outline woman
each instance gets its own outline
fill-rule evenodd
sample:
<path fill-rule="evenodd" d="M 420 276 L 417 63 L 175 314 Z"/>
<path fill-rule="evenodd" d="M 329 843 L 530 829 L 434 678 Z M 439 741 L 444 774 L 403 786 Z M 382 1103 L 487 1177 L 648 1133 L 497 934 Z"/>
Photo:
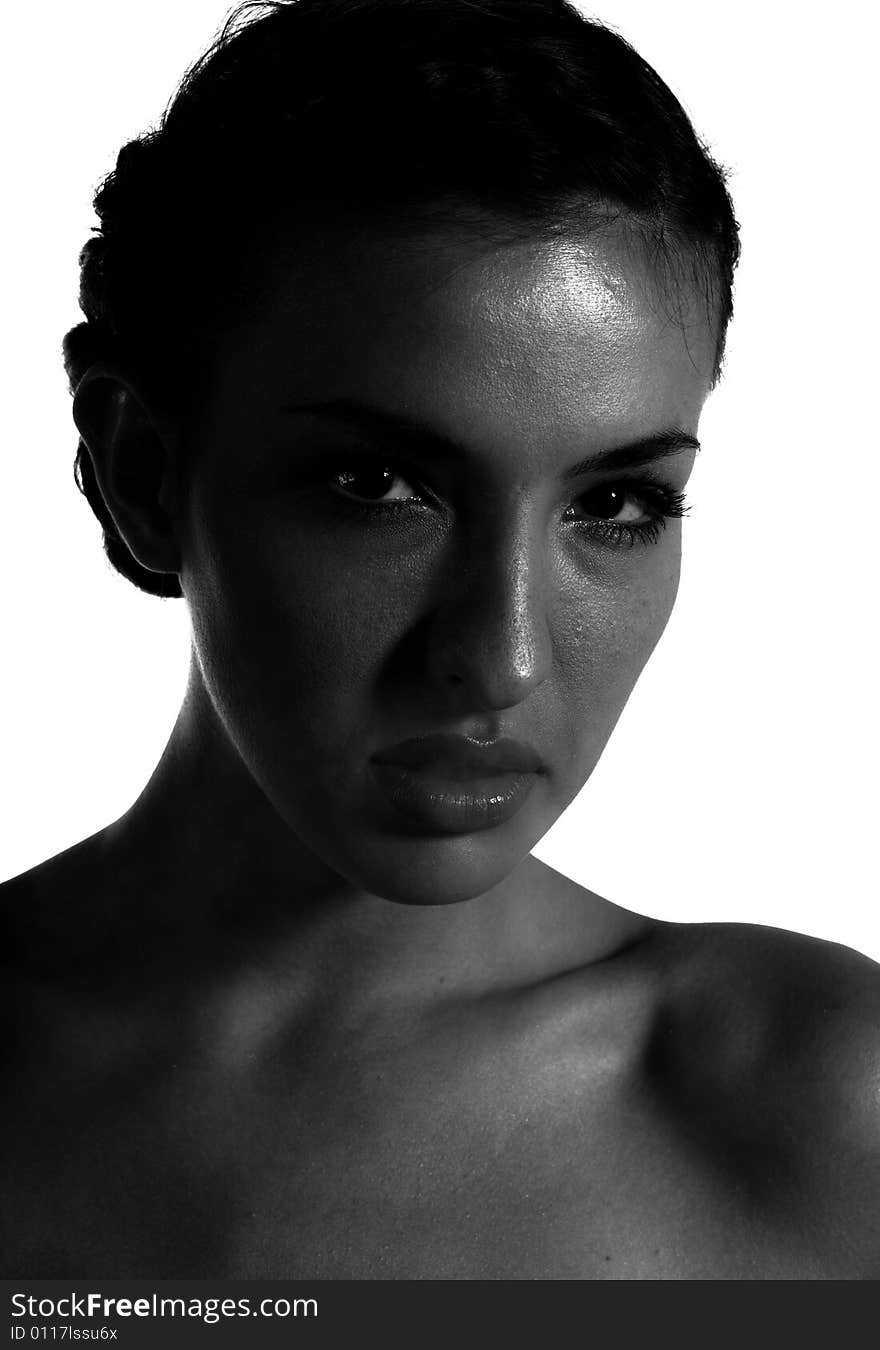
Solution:
<path fill-rule="evenodd" d="M 554 0 L 298 0 L 246 10 L 184 82 L 157 135 L 127 145 L 96 200 L 102 231 L 82 252 L 83 323 L 66 336 L 82 488 L 103 526 L 109 558 L 141 590 L 186 598 L 194 632 L 189 687 L 165 754 L 139 799 L 117 822 L 3 887 L 13 1019 L 2 1245 L 8 1275 L 63 1278 L 871 1278 L 880 1274 L 876 966 L 844 949 L 747 925 L 669 925 L 619 908 L 542 864 L 529 852 L 589 777 L 675 601 L 684 500 L 703 405 L 720 371 L 739 243 L 723 179 L 660 78 L 620 39 Z"/>

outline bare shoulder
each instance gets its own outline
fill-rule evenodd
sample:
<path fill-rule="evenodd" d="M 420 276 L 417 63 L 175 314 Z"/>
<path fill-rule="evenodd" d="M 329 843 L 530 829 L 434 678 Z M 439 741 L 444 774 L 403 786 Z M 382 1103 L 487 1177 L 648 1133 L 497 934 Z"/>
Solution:
<path fill-rule="evenodd" d="M 661 925 L 657 938 L 664 990 L 650 1054 L 665 1082 L 678 1083 L 691 1107 L 705 1119 L 713 1119 L 733 1150 L 760 1160 L 760 1166 L 776 1177 L 819 1241 L 831 1243 L 843 1270 L 880 1278 L 880 964 L 848 947 L 786 931 L 745 924 Z"/>
<path fill-rule="evenodd" d="M 105 854 L 105 832 L 99 832 L 0 884 L 0 986 L 4 998 L 20 997 L 29 989 L 60 989 L 71 981 L 87 983 L 106 958 L 108 900 L 113 884 L 113 873 Z"/>
<path fill-rule="evenodd" d="M 732 1050 L 738 1047 L 748 1058 L 754 1051 L 767 1058 L 783 1058 L 792 1070 L 821 1061 L 845 1075 L 864 1064 L 863 1057 L 873 1047 L 880 1053 L 880 964 L 850 947 L 792 932 L 753 924 L 661 924 L 659 945 L 664 954 L 672 1007 L 697 1015 L 705 1030 L 725 1022 Z"/>

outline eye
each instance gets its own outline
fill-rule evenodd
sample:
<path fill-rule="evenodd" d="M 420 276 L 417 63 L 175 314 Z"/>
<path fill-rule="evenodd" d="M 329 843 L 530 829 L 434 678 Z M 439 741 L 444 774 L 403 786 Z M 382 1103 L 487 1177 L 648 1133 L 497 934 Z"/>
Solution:
<path fill-rule="evenodd" d="M 327 481 L 340 495 L 358 502 L 380 506 L 421 499 L 419 493 L 414 490 L 405 491 L 412 486 L 391 463 L 378 461 L 356 466 L 347 466 L 334 473 Z"/>
<path fill-rule="evenodd" d="M 652 517 L 654 513 L 646 507 L 644 496 L 640 496 L 633 490 L 617 483 L 597 486 L 581 496 L 578 501 L 582 508 L 583 514 L 593 519 L 620 524 L 634 524 Z"/>
<path fill-rule="evenodd" d="M 682 517 L 688 509 L 684 494 L 660 483 L 646 481 L 641 483 L 623 482 L 600 484 L 582 494 L 566 513 L 566 517 L 580 530 L 602 543 L 610 546 L 631 548 L 637 544 L 651 544 L 659 541 L 668 520 Z"/>

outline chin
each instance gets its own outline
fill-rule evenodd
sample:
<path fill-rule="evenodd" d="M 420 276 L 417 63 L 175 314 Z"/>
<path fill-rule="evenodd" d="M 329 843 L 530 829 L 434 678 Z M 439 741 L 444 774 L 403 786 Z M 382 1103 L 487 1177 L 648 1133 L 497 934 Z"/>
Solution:
<path fill-rule="evenodd" d="M 436 906 L 460 903 L 482 896 L 499 884 L 526 858 L 537 840 L 519 831 L 515 840 L 507 831 L 503 841 L 499 830 L 470 834 L 383 841 L 380 853 L 346 867 L 338 857 L 332 864 L 355 886 L 394 903 L 415 906 Z"/>

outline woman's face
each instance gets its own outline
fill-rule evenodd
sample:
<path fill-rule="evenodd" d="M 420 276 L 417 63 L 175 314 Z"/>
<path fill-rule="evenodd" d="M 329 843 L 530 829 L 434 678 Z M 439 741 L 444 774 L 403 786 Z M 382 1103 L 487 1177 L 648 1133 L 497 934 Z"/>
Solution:
<path fill-rule="evenodd" d="M 429 904 L 470 898 L 495 886 L 522 860 L 583 786 L 671 612 L 680 570 L 680 498 L 693 463 L 698 418 L 711 381 L 716 335 L 700 303 L 660 294 L 639 259 L 607 231 L 584 242 L 521 243 L 497 248 L 450 231 L 395 241 L 380 232 L 268 249 L 254 310 L 221 344 L 193 431 L 182 540 L 183 578 L 202 678 L 234 756 L 303 846 L 358 889 L 403 901 Z M 441 733 L 526 742 L 540 761 L 540 771 L 483 780 L 442 755 L 424 768 L 377 767 L 402 741 Z"/>

